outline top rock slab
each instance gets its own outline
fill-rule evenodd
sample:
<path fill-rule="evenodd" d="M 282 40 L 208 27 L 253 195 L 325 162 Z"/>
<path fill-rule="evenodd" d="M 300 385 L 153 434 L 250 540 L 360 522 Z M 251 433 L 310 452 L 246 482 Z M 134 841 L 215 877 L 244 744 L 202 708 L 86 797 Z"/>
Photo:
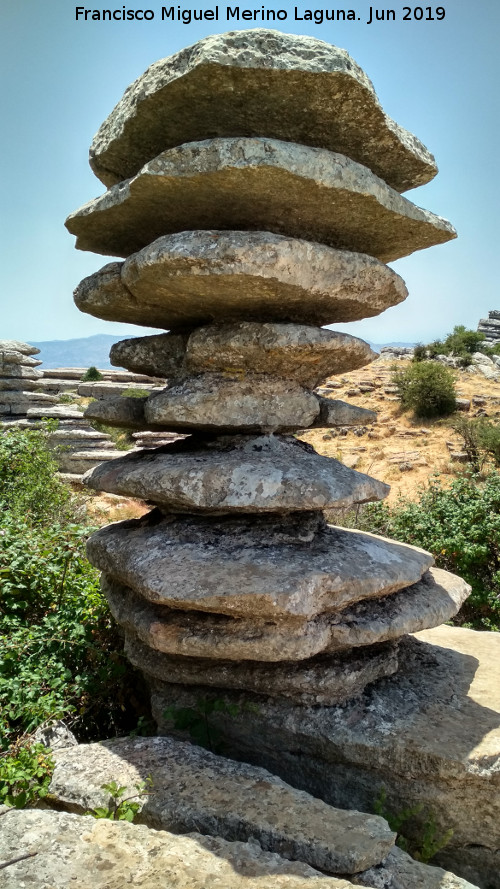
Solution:
<path fill-rule="evenodd" d="M 429 182 L 438 173 L 434 158 L 417 138 L 399 126 L 384 113 L 370 80 L 345 51 L 312 37 L 286 34 L 269 29 L 250 29 L 211 36 L 151 66 L 129 87 L 95 136 L 90 151 L 90 164 L 97 177 L 108 187 L 135 175 L 143 165 L 166 149 L 185 143 L 220 136 L 264 136 L 323 148 L 342 153 L 368 167 L 398 191 L 404 191 Z"/>

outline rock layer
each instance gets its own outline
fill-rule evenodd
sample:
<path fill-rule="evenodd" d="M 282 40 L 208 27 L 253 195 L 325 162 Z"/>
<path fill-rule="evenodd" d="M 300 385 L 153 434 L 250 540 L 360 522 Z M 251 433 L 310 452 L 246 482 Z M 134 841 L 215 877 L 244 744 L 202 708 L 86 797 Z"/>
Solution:
<path fill-rule="evenodd" d="M 343 50 L 311 37 L 291 35 L 269 29 L 252 29 L 210 36 L 168 58 L 156 62 L 127 89 L 123 97 L 100 128 L 90 148 L 90 162 L 94 173 L 108 186 L 133 175 L 147 162 L 166 148 L 215 136 L 264 136 L 321 147 L 340 152 L 364 164 L 401 192 L 429 181 L 438 172 L 433 157 L 417 139 L 384 114 L 371 83 L 360 67 Z"/>
<path fill-rule="evenodd" d="M 304 443 L 275 436 L 221 439 L 198 446 L 190 440 L 174 443 L 156 451 L 128 455 L 93 470 L 84 480 L 89 487 L 111 493 L 140 498 L 158 504 L 168 512 L 209 512 L 213 514 L 236 512 L 272 512 L 277 513 L 306 510 L 347 508 L 357 503 L 383 499 L 389 492 L 389 487 L 363 474 L 347 468 L 337 461 L 322 457 Z"/>
<path fill-rule="evenodd" d="M 371 257 L 265 232 L 223 232 L 211 230 L 186 232 L 162 237 L 121 263 L 110 263 L 81 282 L 73 296 L 79 309 L 100 318 L 168 329 L 182 329 L 218 321 L 287 321 L 321 325 L 373 316 L 404 300 L 407 294 L 404 283 L 396 273 Z"/>
<path fill-rule="evenodd" d="M 389 594 L 417 582 L 433 562 L 432 556 L 420 549 L 396 543 L 374 535 L 327 526 L 317 515 L 300 513 L 278 519 L 272 516 L 207 519 L 200 517 L 164 517 L 154 512 L 142 519 L 114 524 L 98 531 L 88 541 L 88 555 L 93 564 L 151 601 L 181 609 L 213 612 L 235 616 L 280 617 L 312 617 L 326 611 L 337 611 L 360 600 Z"/>
<path fill-rule="evenodd" d="M 76 248 L 125 258 L 163 235 L 194 229 L 248 230 L 267 231 L 372 255 L 384 262 L 390 262 L 413 252 L 454 238 L 456 234 L 450 223 L 403 198 L 365 167 L 340 154 L 277 140 L 232 138 L 185 144 L 163 153 L 145 166 L 133 179 L 120 183 L 73 214 L 65 221 L 68 230 L 77 236 Z"/>

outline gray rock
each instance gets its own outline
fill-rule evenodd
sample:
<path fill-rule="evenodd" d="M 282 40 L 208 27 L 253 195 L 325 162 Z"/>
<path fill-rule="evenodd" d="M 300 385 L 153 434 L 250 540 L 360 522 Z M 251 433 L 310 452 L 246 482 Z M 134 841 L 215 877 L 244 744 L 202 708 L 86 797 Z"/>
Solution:
<path fill-rule="evenodd" d="M 414 205 L 365 167 L 340 154 L 287 142 L 265 139 L 231 138 L 184 144 L 161 154 L 148 164 L 132 179 L 114 186 L 103 195 L 80 208 L 65 221 L 67 229 L 77 236 L 76 248 L 116 256 L 126 256 L 141 249 L 162 235 L 194 229 L 249 230 L 268 231 L 372 255 L 387 263 L 413 252 L 456 237 L 455 230 L 447 221 Z"/>
<path fill-rule="evenodd" d="M 158 387 L 153 384 L 135 383 L 134 384 L 108 381 L 89 382 L 79 383 L 77 389 L 78 395 L 85 397 L 92 397 L 98 399 L 124 395 L 132 389 L 137 393 L 141 393 L 147 396 L 157 389 Z M 131 397 L 138 397 L 136 395 Z"/>
<path fill-rule="evenodd" d="M 124 451 L 115 450 L 112 442 L 108 447 L 107 442 L 104 448 L 89 448 L 85 450 L 77 450 L 67 451 L 63 450 L 56 452 L 55 458 L 61 471 L 69 473 L 83 474 L 92 469 L 104 461 L 111 461 L 122 456 Z"/>
<path fill-rule="evenodd" d="M 54 751 L 70 747 L 77 746 L 78 742 L 75 736 L 68 728 L 63 720 L 55 720 L 37 728 L 33 735 L 33 742 L 40 743 Z"/>
<path fill-rule="evenodd" d="M 328 877 L 301 862 L 287 861 L 278 854 L 263 851 L 258 843 L 232 842 L 195 833 L 188 836 L 180 836 L 123 821 L 98 820 L 64 812 L 28 809 L 10 811 L 2 819 L 2 832 L 0 836 L 0 857 L 8 861 L 27 855 L 33 856 L 10 865 L 2 874 L 2 889 L 19 889 L 29 885 L 41 889 L 121 889 L 128 883 L 144 889 L 216 889 L 339 889 L 351 889 L 352 884 L 340 878 Z"/>
<path fill-rule="evenodd" d="M 213 513 L 246 512 L 252 513 L 347 508 L 355 503 L 383 499 L 389 492 L 389 486 L 348 468 L 336 460 L 320 456 L 309 446 L 292 438 L 263 436 L 221 439 L 201 445 L 191 441 L 175 442 L 159 450 L 147 453 L 132 453 L 92 471 L 84 480 L 90 488 L 120 495 L 136 497 L 158 504 L 170 512 L 207 512 Z"/>
<path fill-rule="evenodd" d="M 72 407 L 64 405 L 49 405 L 46 407 L 32 407 L 27 410 L 27 417 L 34 420 L 44 418 L 61 420 L 77 420 L 82 422 L 83 418 L 83 412 Z"/>
<path fill-rule="evenodd" d="M 377 421 L 377 415 L 375 411 L 364 408 L 338 400 L 322 396 L 317 396 L 320 407 L 320 412 L 319 417 L 310 426 L 314 428 L 328 428 L 340 426 L 346 426 L 372 424 Z"/>
<path fill-rule="evenodd" d="M 169 377 L 178 377 L 186 373 L 198 373 L 207 371 L 263 373 L 294 380 L 307 387 L 313 387 L 330 375 L 356 369 L 375 359 L 376 355 L 364 341 L 348 335 L 307 325 L 247 322 L 231 324 L 210 325 L 198 328 L 190 335 L 162 334 L 126 340 L 112 346 L 109 359 L 116 364 Z"/>
<path fill-rule="evenodd" d="M 169 738 L 122 738 L 60 751 L 55 754 L 56 765 L 49 792 L 61 803 L 77 807 L 81 810 L 107 804 L 107 795 L 100 786 L 114 779 L 133 795 L 137 784 L 148 774 L 152 779 L 152 792 L 144 802 L 140 820 L 151 827 L 183 833 L 195 830 L 229 840 L 246 841 L 253 838 L 262 848 L 334 873 L 355 873 L 359 861 L 381 862 L 393 846 L 395 836 L 381 817 L 337 810 L 301 791 L 294 789 L 263 769 L 229 760 L 196 746 Z"/>
<path fill-rule="evenodd" d="M 374 535 L 322 525 L 318 517 L 301 514 L 277 519 L 273 516 L 237 517 L 217 520 L 201 517 L 162 517 L 155 511 L 141 519 L 114 524 L 93 533 L 87 544 L 88 557 L 94 565 L 151 601 L 184 610 L 198 610 L 240 617 L 252 616 L 275 619 L 291 616 L 311 618 L 325 611 L 334 612 L 360 600 L 389 594 L 417 582 L 433 562 L 432 556 L 417 548 L 389 541 Z"/>
<path fill-rule="evenodd" d="M 19 390 L 21 386 L 22 391 L 38 391 L 40 388 L 43 392 L 42 384 L 44 383 L 43 379 L 37 380 L 32 380 L 24 378 L 21 379 L 14 377 L 6 379 L 0 377 L 0 393 Z"/>
<path fill-rule="evenodd" d="M 97 176 L 108 186 L 133 175 L 148 161 L 166 148 L 215 136 L 263 136 L 322 147 L 345 154 L 366 165 L 400 192 L 428 182 L 437 172 L 434 158 L 419 141 L 384 114 L 371 83 L 362 70 L 343 50 L 311 37 L 285 34 L 279 31 L 263 28 L 229 32 L 208 37 L 168 58 L 156 62 L 127 89 L 123 97 L 100 128 L 90 148 L 90 164 Z"/>
<path fill-rule="evenodd" d="M 453 830 L 453 836 L 436 860 L 478 886 L 499 889 L 500 877 L 498 850 L 500 846 L 500 634 L 444 626 L 423 632 L 400 643 L 400 668 L 395 677 L 372 684 L 357 700 L 340 707 L 306 707 L 275 699 L 259 702 L 259 714 L 244 706 L 253 697 L 229 692 L 222 696 L 227 703 L 237 703 L 240 708 L 237 719 L 214 713 L 212 725 L 221 730 L 226 754 L 266 767 L 289 782 L 337 806 L 371 811 L 382 788 L 386 791 L 386 809 L 396 814 L 418 805 L 422 808 L 405 827 L 405 832 L 419 844 L 431 813 L 434 819 L 436 840 Z M 190 707 L 205 692 L 201 689 L 159 684 L 154 686 L 153 711 L 162 731 L 168 731 L 170 723 L 161 715 L 165 705 Z"/>
<path fill-rule="evenodd" d="M 155 375 L 166 378 L 179 376 L 183 369 L 188 334 L 173 334 L 167 333 L 143 337 L 137 337 L 121 341 L 112 345 L 110 352 L 110 362 L 114 365 L 127 368 L 135 372 Z"/>
<path fill-rule="evenodd" d="M 43 371 L 37 369 L 33 367 L 29 367 L 24 365 L 18 364 L 4 363 L 6 364 L 0 364 L 0 376 L 7 378 L 13 378 L 33 380 L 37 380 L 43 377 Z"/>
<path fill-rule="evenodd" d="M 139 398 L 123 396 L 117 396 L 91 402 L 86 408 L 83 417 L 89 421 L 95 421 L 119 428 L 134 429 L 145 429 L 150 428 L 145 418 L 144 409 L 147 397 Z"/>
<path fill-rule="evenodd" d="M 7 352 L 19 352 L 27 356 L 35 355 L 40 353 L 39 349 L 29 344 L 15 340 L 0 340 L 0 353 Z"/>
<path fill-rule="evenodd" d="M 477 889 L 477 887 L 452 873 L 441 868 L 428 865 L 415 860 L 402 850 L 395 846 L 384 861 L 380 864 L 367 870 L 363 873 L 351 876 L 351 879 L 355 885 L 374 887 L 378 889 Z"/>
<path fill-rule="evenodd" d="M 204 430 L 211 432 L 233 431 L 251 433 L 256 432 L 293 431 L 310 426 L 320 413 L 316 396 L 291 380 L 257 374 L 233 378 L 221 374 L 207 373 L 197 376 L 189 377 L 178 382 L 173 382 L 162 392 L 150 396 L 144 404 L 144 415 L 147 423 L 176 431 Z"/>
<path fill-rule="evenodd" d="M 265 232 L 211 231 L 184 232 L 160 238 L 122 263 L 110 263 L 81 282 L 74 292 L 75 303 L 80 310 L 104 319 L 168 329 L 179 329 L 215 322 L 254 321 L 284 321 L 322 325 L 371 317 L 404 300 L 408 294 L 404 282 L 395 272 L 372 257 Z"/>
<path fill-rule="evenodd" d="M 22 365 L 28 367 L 35 367 L 41 365 L 41 361 L 28 356 L 22 352 L 17 350 L 0 350 L 0 369 L 6 364 Z"/>
<path fill-rule="evenodd" d="M 278 621 L 247 619 L 232 619 L 221 615 L 198 612 L 181 612 L 148 602 L 122 585 L 103 575 L 102 587 L 116 622 L 152 649 L 171 655 L 229 660 L 278 661 L 295 661 L 310 658 L 321 652 L 335 652 L 397 639 L 405 634 L 441 624 L 456 614 L 470 591 L 470 587 L 458 577 L 432 567 L 419 582 L 389 596 L 358 603 L 335 614 L 323 614 L 309 621 L 295 619 Z"/>
<path fill-rule="evenodd" d="M 31 391 L 23 391 L 23 389 L 17 390 L 3 390 L 0 395 L 0 402 L 13 407 L 19 407 L 21 413 L 25 413 L 27 408 L 33 406 L 55 405 L 58 401 L 57 396 L 48 395 L 48 394 Z M 23 382 L 19 383 L 22 387 Z"/>
<path fill-rule="evenodd" d="M 398 670 L 397 644 L 373 645 L 369 647 L 335 655 L 322 655 L 296 663 L 292 662 L 263 663 L 252 661 L 225 661 L 217 659 L 199 659 L 195 657 L 174 657 L 149 648 L 132 635 L 125 634 L 125 653 L 133 665 L 149 676 L 166 682 L 220 689 L 242 689 L 259 695 L 290 698 L 298 703 L 306 705 L 331 705 L 342 704 L 360 695 L 367 685 L 379 679 L 393 675 Z"/>
<path fill-rule="evenodd" d="M 188 341 L 185 361 L 187 369 L 193 372 L 209 371 L 268 374 L 293 380 L 308 388 L 313 388 L 322 380 L 332 375 L 360 368 L 378 357 L 364 341 L 350 335 L 306 325 L 270 323 L 241 322 L 237 324 L 211 325 L 199 328 L 192 333 Z"/>

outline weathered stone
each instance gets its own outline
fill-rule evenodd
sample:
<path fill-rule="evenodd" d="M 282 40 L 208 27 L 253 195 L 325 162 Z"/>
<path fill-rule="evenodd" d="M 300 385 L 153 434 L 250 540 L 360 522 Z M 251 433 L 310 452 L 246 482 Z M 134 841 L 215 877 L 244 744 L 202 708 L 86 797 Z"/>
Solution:
<path fill-rule="evenodd" d="M 13 378 L 33 380 L 39 380 L 43 375 L 43 371 L 37 370 L 36 368 L 18 364 L 5 363 L 0 365 L 0 373 L 2 377 L 9 378 Z"/>
<path fill-rule="evenodd" d="M 122 456 L 123 451 L 115 450 L 112 441 L 109 446 L 105 444 L 104 448 L 91 448 L 84 450 L 78 450 L 68 451 L 62 450 L 56 453 L 55 458 L 61 471 L 79 474 L 84 474 L 104 461 L 111 461 Z"/>
<path fill-rule="evenodd" d="M 110 352 L 110 362 L 114 365 L 125 367 L 134 372 L 156 375 L 167 379 L 173 376 L 178 376 L 183 371 L 185 352 L 189 334 L 173 334 L 167 333 L 143 337 L 137 337 L 121 341 L 112 345 Z"/>
<path fill-rule="evenodd" d="M 338 250 L 318 244 L 264 232 L 214 231 L 186 231 L 160 238 L 122 263 L 110 263 L 94 274 L 84 279 L 75 290 L 74 299 L 80 310 L 103 319 L 176 330 L 214 322 L 255 321 L 287 321 L 320 325 L 371 317 L 404 300 L 408 294 L 404 282 L 395 272 L 375 259 L 362 254 Z"/>
<path fill-rule="evenodd" d="M 6 379 L 0 377 L 0 392 L 16 391 L 21 387 L 23 391 L 34 391 L 40 388 L 44 381 L 42 380 L 32 380 L 24 378 L 20 379 L 20 378 L 13 377 Z M 42 387 L 41 391 L 43 391 Z"/>
<path fill-rule="evenodd" d="M 107 796 L 101 785 L 113 780 L 127 787 L 127 795 L 134 794 L 136 784 L 148 774 L 152 779 L 152 792 L 143 803 L 140 820 L 152 827 L 183 833 L 195 830 L 227 839 L 245 841 L 253 837 L 266 851 L 275 852 L 334 873 L 355 873 L 358 862 L 364 860 L 377 865 L 393 847 L 395 836 L 383 819 L 375 815 L 337 810 L 301 791 L 297 791 L 263 769 L 229 760 L 194 745 L 169 738 L 121 738 L 62 750 L 55 754 L 56 766 L 49 791 L 59 802 L 83 810 L 107 804 Z"/>
<path fill-rule="evenodd" d="M 403 198 L 367 168 L 342 155 L 293 143 L 266 139 L 230 138 L 184 144 L 161 154 L 147 165 L 132 179 L 115 186 L 71 215 L 66 221 L 67 229 L 77 236 L 76 248 L 116 256 L 126 256 L 141 249 L 162 235 L 194 229 L 248 230 L 267 231 L 372 255 L 387 263 L 413 252 L 457 237 L 450 223 Z"/>
<path fill-rule="evenodd" d="M 320 412 L 319 416 L 311 426 L 315 428 L 330 428 L 330 427 L 372 424 L 377 421 L 377 413 L 374 411 L 341 401 L 322 396 L 317 396 L 320 407 Z"/>
<path fill-rule="evenodd" d="M 171 655 L 232 660 L 277 661 L 295 661 L 310 658 L 321 652 L 335 652 L 397 639 L 405 634 L 441 624 L 456 615 L 471 588 L 457 576 L 432 567 L 418 583 L 378 600 L 370 599 L 333 614 L 322 614 L 310 621 L 297 619 L 277 621 L 235 618 L 200 612 L 181 612 L 148 602 L 128 588 L 105 576 L 101 580 L 102 588 L 117 623 L 152 649 Z"/>
<path fill-rule="evenodd" d="M 214 371 L 227 372 L 257 372 L 294 380 L 304 386 L 312 388 L 329 376 L 359 368 L 378 357 L 364 341 L 350 335 L 306 325 L 269 323 L 242 322 L 237 324 L 212 325 L 199 328 L 192 333 L 187 343 L 185 366 L 192 372 Z"/>
<path fill-rule="evenodd" d="M 198 443 L 191 440 L 175 442 L 153 452 L 128 454 L 110 464 L 97 467 L 84 480 L 92 489 L 144 499 L 160 505 L 171 512 L 207 512 L 213 513 L 246 512 L 254 513 L 346 508 L 356 503 L 383 499 L 389 492 L 389 486 L 348 468 L 336 460 L 320 456 L 311 446 L 291 438 L 262 436 L 221 439 L 205 443 Z"/>
<path fill-rule="evenodd" d="M 382 863 L 350 878 L 354 884 L 382 889 L 478 889 L 472 884 L 450 872 L 415 860 L 401 849 L 395 846 Z"/>
<path fill-rule="evenodd" d="M 168 58 L 156 62 L 127 89 L 123 97 L 99 130 L 90 148 L 90 164 L 97 176 L 108 186 L 133 175 L 148 161 L 166 148 L 215 136 L 266 136 L 325 148 L 345 154 L 364 164 L 400 191 L 421 185 L 433 178 L 437 171 L 434 159 L 418 139 L 384 114 L 371 83 L 362 70 L 343 50 L 312 37 L 292 35 L 269 29 L 251 29 L 210 36 Z"/>
<path fill-rule="evenodd" d="M 146 422 L 144 411 L 147 396 L 138 398 L 123 396 L 117 396 L 91 402 L 86 408 L 83 416 L 88 421 L 96 421 L 120 428 L 135 429 L 147 429 L 150 425 Z"/>
<path fill-rule="evenodd" d="M 0 350 L 0 369 L 6 364 L 22 365 L 28 367 L 35 367 L 41 365 L 41 361 L 28 356 L 22 352 L 17 350 Z"/>
<path fill-rule="evenodd" d="M 25 413 L 27 407 L 40 405 L 40 406 L 57 404 L 58 400 L 57 396 L 48 395 L 48 394 L 31 391 L 24 391 L 22 388 L 17 390 L 5 390 L 0 393 L 0 402 L 13 407 L 19 407 L 21 413 Z M 23 384 L 21 380 L 20 384 L 21 388 Z"/>
<path fill-rule="evenodd" d="M 275 699 L 259 699 L 258 714 L 245 707 L 245 694 L 226 693 L 222 697 L 229 703 L 237 702 L 241 710 L 235 719 L 214 713 L 213 726 L 222 730 L 226 754 L 264 766 L 291 783 L 335 805 L 369 811 L 384 787 L 387 810 L 396 813 L 418 805 L 422 808 L 405 826 L 405 833 L 417 842 L 432 812 L 438 838 L 453 829 L 450 842 L 435 859 L 484 889 L 499 889 L 500 807 L 500 634 L 444 626 L 425 631 L 400 643 L 400 667 L 396 676 L 371 685 L 360 698 L 341 707 L 303 707 Z M 157 684 L 153 698 L 153 712 L 164 731 L 169 724 L 161 714 L 165 706 L 191 706 L 204 693 L 202 689 Z"/>
<path fill-rule="evenodd" d="M 63 720 L 54 720 L 38 727 L 33 734 L 33 742 L 40 743 L 52 750 L 61 749 L 73 746 L 77 746 L 78 742 L 75 736 L 68 728 Z"/>
<path fill-rule="evenodd" d="M 313 658 L 296 662 L 263 663 L 252 661 L 225 661 L 213 658 L 175 657 L 151 649 L 139 641 L 135 635 L 125 634 L 125 652 L 129 661 L 148 676 L 166 682 L 220 689 L 243 689 L 252 693 L 266 696 L 292 698 L 295 702 L 306 705 L 331 705 L 342 704 L 360 695 L 366 686 L 374 681 L 394 674 L 398 670 L 397 643 L 382 644 L 333 655 L 319 655 Z"/>
<path fill-rule="evenodd" d="M 35 809 L 13 810 L 3 816 L 0 838 L 0 857 L 7 861 L 29 855 L 22 860 L 8 866 L 2 875 L 2 889 L 20 889 L 31 885 L 40 889 L 121 889 L 128 883 L 146 889 L 230 889 L 351 889 L 352 884 L 343 879 L 324 875 L 302 862 L 286 860 L 276 853 L 264 852 L 258 843 L 232 842 L 195 833 L 187 836 L 180 836 L 123 821 L 97 820 L 89 816 Z"/>
<path fill-rule="evenodd" d="M 15 340 L 0 340 L 0 353 L 7 352 L 19 352 L 27 356 L 35 355 L 40 353 L 39 349 L 29 344 Z"/>
<path fill-rule="evenodd" d="M 147 396 L 157 388 L 154 384 L 134 383 L 136 384 L 124 383 L 119 383 L 108 381 L 96 381 L 94 382 L 84 382 L 79 384 L 77 388 L 78 395 L 85 397 L 92 397 L 97 399 L 125 395 L 130 389 L 134 389 L 136 393 L 141 393 Z M 138 397 L 136 395 L 131 397 Z"/>
<path fill-rule="evenodd" d="M 170 607 L 232 615 L 277 618 L 291 616 L 311 618 L 325 611 L 337 611 L 361 599 L 387 595 L 418 581 L 433 562 L 432 556 L 417 548 L 393 542 L 374 535 L 324 525 L 314 513 L 308 522 L 307 513 L 278 518 L 271 516 L 221 518 L 216 520 L 202 517 L 163 517 L 154 511 L 141 519 L 114 524 L 96 532 L 87 543 L 88 557 L 94 565 L 150 600 Z"/>
<path fill-rule="evenodd" d="M 304 386 L 312 388 L 332 374 L 354 370 L 374 360 L 377 356 L 364 341 L 350 335 L 306 325 L 275 323 L 242 322 L 233 324 L 210 325 L 198 328 L 190 335 L 162 334 L 126 340 L 113 346 L 109 356 L 113 363 L 170 377 L 178 377 L 188 372 L 263 373 L 294 380 Z"/>
<path fill-rule="evenodd" d="M 46 407 L 32 407 L 27 410 L 27 417 L 34 420 L 44 418 L 62 420 L 77 420 L 82 422 L 83 418 L 83 412 L 66 405 L 49 405 Z"/>
<path fill-rule="evenodd" d="M 212 432 L 226 431 L 253 432 L 291 431 L 310 426 L 320 413 L 316 396 L 293 381 L 257 374 L 232 379 L 220 374 L 208 373 L 171 383 L 162 393 L 150 395 L 144 406 L 146 423 L 178 431 L 201 430 Z"/>

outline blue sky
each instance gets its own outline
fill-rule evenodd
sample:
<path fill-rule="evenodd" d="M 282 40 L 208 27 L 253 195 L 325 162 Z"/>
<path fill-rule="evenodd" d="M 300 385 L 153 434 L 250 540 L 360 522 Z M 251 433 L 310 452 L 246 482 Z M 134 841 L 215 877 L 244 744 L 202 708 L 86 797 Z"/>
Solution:
<path fill-rule="evenodd" d="M 27 340 L 63 339 L 101 333 L 141 335 L 145 329 L 108 323 L 77 312 L 71 292 L 81 278 L 103 266 L 105 258 L 74 250 L 74 240 L 62 225 L 67 214 L 103 191 L 103 187 L 90 171 L 86 155 L 93 135 L 127 87 L 149 64 L 211 33 L 233 29 L 228 22 L 162 23 L 160 2 L 153 0 L 126 3 L 127 8 L 154 10 L 154 22 L 76 22 L 74 0 L 1 0 L 0 19 L 1 113 L 0 242 L 2 272 L 0 337 Z M 383 106 L 398 123 L 415 133 L 435 155 L 440 171 L 434 182 L 406 194 L 412 201 L 452 220 L 460 236 L 452 243 L 425 250 L 392 265 L 407 281 L 410 294 L 406 302 L 376 318 L 338 327 L 376 342 L 429 340 L 445 334 L 458 322 L 474 328 L 490 308 L 500 308 L 500 294 L 497 281 L 499 182 L 498 170 L 500 69 L 500 5 L 497 0 L 447 0 L 444 21 L 402 21 L 404 3 L 381 4 L 377 9 L 395 8 L 398 20 L 366 24 L 371 3 L 351 0 L 333 8 L 355 9 L 360 21 L 317 24 L 294 20 L 295 3 L 284 0 L 266 7 L 286 9 L 289 19 L 278 26 L 281 31 L 309 34 L 345 48 L 371 77 Z M 122 8 L 122 3 L 97 0 L 92 8 Z M 299 16 L 308 8 L 325 8 L 318 3 L 298 3 Z M 209 9 L 216 4 L 198 3 L 188 8 Z M 248 2 L 240 8 L 260 9 L 262 4 Z M 221 15 L 227 4 L 219 4 Z"/>

